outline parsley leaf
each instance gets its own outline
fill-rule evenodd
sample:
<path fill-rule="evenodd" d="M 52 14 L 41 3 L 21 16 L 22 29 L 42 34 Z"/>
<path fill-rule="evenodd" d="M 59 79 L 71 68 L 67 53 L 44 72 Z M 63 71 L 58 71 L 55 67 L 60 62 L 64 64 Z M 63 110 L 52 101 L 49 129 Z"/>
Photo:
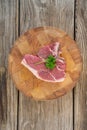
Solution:
<path fill-rule="evenodd" d="M 56 58 L 54 56 L 50 55 L 50 57 L 49 55 L 45 62 L 46 67 L 49 69 L 53 69 L 56 65 Z"/>

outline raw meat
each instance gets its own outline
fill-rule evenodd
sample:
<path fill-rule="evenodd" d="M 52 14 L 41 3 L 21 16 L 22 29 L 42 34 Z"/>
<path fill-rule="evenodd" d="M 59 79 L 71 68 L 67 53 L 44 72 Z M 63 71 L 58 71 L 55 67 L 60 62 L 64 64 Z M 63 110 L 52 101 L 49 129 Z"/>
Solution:
<path fill-rule="evenodd" d="M 41 51 L 38 52 L 38 56 L 42 58 L 46 58 L 50 55 L 52 55 L 56 57 L 57 57 L 58 52 L 59 44 L 60 43 L 56 42 L 55 43 L 45 46 L 39 50 Z"/>
<path fill-rule="evenodd" d="M 45 64 L 43 64 L 44 61 L 42 60 L 43 59 L 37 56 L 27 54 L 27 55 L 24 56 L 24 58 L 27 64 L 34 69 L 38 71 L 43 70 L 45 70 L 46 69 Z M 36 63 L 40 63 L 40 64 L 36 64 Z M 41 62 L 42 62 L 43 63 L 41 63 Z"/>
<path fill-rule="evenodd" d="M 62 82 L 65 78 L 65 69 L 66 67 L 64 59 L 59 56 L 59 44 L 60 43 L 56 42 L 52 44 L 50 44 L 41 48 L 37 55 L 34 55 L 26 54 L 23 59 L 21 63 L 28 69 L 39 79 L 49 82 Z M 53 55 L 56 59 L 56 64 L 55 68 L 51 70 L 47 68 L 46 69 L 45 60 L 49 55 Z"/>

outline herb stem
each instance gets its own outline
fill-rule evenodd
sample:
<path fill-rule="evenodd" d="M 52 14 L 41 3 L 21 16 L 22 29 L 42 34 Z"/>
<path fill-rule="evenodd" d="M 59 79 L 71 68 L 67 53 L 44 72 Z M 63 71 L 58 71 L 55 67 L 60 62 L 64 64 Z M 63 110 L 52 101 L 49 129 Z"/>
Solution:
<path fill-rule="evenodd" d="M 35 65 L 38 65 L 45 62 L 46 61 L 42 61 L 35 63 Z"/>

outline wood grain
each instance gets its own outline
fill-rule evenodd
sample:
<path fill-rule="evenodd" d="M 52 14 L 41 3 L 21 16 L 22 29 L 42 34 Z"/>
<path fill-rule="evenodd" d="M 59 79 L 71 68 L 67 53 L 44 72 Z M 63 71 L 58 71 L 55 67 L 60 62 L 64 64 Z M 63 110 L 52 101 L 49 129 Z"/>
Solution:
<path fill-rule="evenodd" d="M 22 91 L 25 95 L 32 97 L 37 100 L 43 100 L 55 98 L 59 97 L 65 94 L 74 87 L 81 73 L 82 67 L 82 60 L 79 49 L 78 48 L 74 40 L 73 40 L 64 32 L 54 27 L 49 27 L 43 26 L 45 27 L 40 27 L 33 29 L 30 30 L 26 32 L 15 42 L 14 46 L 11 51 L 9 57 L 9 71 L 18 89 Z M 38 53 L 39 49 L 48 44 L 50 44 L 55 41 L 58 42 L 60 42 L 60 46 L 62 51 L 62 55 L 65 60 L 66 64 L 66 76 L 64 81 L 63 82 L 55 83 L 45 82 L 37 78 L 27 69 L 21 64 L 21 62 L 25 54 L 34 54 L 36 55 Z"/>
<path fill-rule="evenodd" d="M 7 111 L 6 112 L 7 108 L 7 103 L 6 92 L 7 94 L 6 85 L 6 71 L 4 63 L 5 62 L 4 58 L 5 60 L 5 52 L 2 51 L 6 48 L 4 48 L 3 37 L 5 30 L 5 22 L 3 17 L 4 11 L 4 3 L 0 1 L 0 122 L 1 125 L 2 124 L 2 121 L 4 125 L 6 122 L 6 117 L 7 119 L 6 115 Z M 0 125 L 0 127 L 2 126 Z"/>
<path fill-rule="evenodd" d="M 0 67 L 0 100 L 1 98 L 0 105 L 0 123 L 4 122 L 5 124 L 7 116 L 6 114 L 7 112 L 7 101 L 6 96 L 7 98 L 6 92 L 7 88 L 6 90 L 6 69 L 4 67 Z"/>
<path fill-rule="evenodd" d="M 76 23 L 75 27 L 76 26 L 75 30 L 76 34 L 76 40 L 79 46 L 80 49 L 81 47 L 83 59 L 83 70 L 82 75 L 78 84 L 77 83 L 77 88 L 76 86 L 74 93 L 75 91 L 74 96 L 74 126 L 75 124 L 74 128 L 75 126 L 74 130 L 86 130 L 87 128 L 87 1 L 83 0 L 77 0 L 76 3 L 76 18 L 75 25 Z"/>
<path fill-rule="evenodd" d="M 87 1 L 85 0 L 15 0 L 0 0 L 0 130 L 70 130 L 86 130 L 87 128 L 87 88 L 86 90 L 87 83 L 86 79 L 87 57 L 86 53 L 87 47 L 86 43 L 87 39 Z M 17 96 L 17 91 L 14 86 L 12 81 L 8 74 L 7 70 L 7 66 L 8 54 L 10 49 L 13 45 L 15 39 L 18 35 L 18 31 L 20 31 L 21 35 L 23 33 L 27 30 L 34 27 L 43 26 L 54 26 L 60 28 L 65 31 L 73 38 L 74 34 L 75 35 L 77 43 L 78 43 L 79 47 L 82 51 L 83 61 L 83 68 L 82 77 L 81 77 L 77 86 L 74 91 L 74 98 L 73 96 L 73 92 L 71 92 L 64 96 L 56 100 L 43 102 L 44 101 L 34 101 L 26 97 L 20 92 L 19 97 L 19 101 L 18 101 Z M 18 105 L 19 107 L 18 113 L 17 114 L 17 109 Z M 75 23 L 75 28 L 74 25 L 74 21 Z M 20 16 L 17 15 L 20 14 Z M 20 26 L 17 25 L 20 24 Z M 19 106 L 18 103 L 16 103 L 19 102 Z"/>
<path fill-rule="evenodd" d="M 72 91 L 65 96 L 57 100 L 51 101 L 42 102 L 30 100 L 30 99 L 26 97 L 21 93 L 20 92 L 19 101 L 19 130 L 43 130 L 49 130 L 47 129 L 54 130 L 52 129 L 57 130 L 73 130 L 73 96 Z M 20 29 L 21 34 L 27 30 L 33 27 L 42 26 L 47 26 L 52 25 L 50 26 L 55 26 L 64 30 L 68 33 L 69 33 L 71 37 L 73 37 L 74 31 L 74 0 L 61 0 L 63 1 L 57 0 L 48 0 L 50 1 L 44 0 L 35 0 L 37 1 L 31 0 L 26 0 L 26 2 L 23 0 L 21 0 L 20 5 L 20 26 L 21 24 Z M 67 23 L 67 27 L 66 25 Z M 66 112 L 66 116 L 65 114 Z"/>
<path fill-rule="evenodd" d="M 12 46 L 15 39 L 18 35 L 18 0 L 17 1 L 13 0 L 0 0 L 0 130 L 17 130 L 17 91 L 14 86 L 12 81 L 7 71 L 8 61 L 8 57 L 9 51 Z"/>

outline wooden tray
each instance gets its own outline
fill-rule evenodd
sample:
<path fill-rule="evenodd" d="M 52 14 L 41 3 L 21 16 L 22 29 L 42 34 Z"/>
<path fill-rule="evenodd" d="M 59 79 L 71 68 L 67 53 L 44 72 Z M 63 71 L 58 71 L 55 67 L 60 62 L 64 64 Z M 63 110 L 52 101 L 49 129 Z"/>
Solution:
<path fill-rule="evenodd" d="M 80 75 L 82 68 L 82 60 L 79 49 L 78 49 L 77 45 L 74 40 L 73 40 L 64 32 L 53 27 L 39 27 L 30 30 L 24 33 L 25 34 L 19 37 L 21 38 L 18 38 L 10 52 L 9 57 L 8 64 L 9 62 L 9 71 L 14 82 L 17 88 L 23 92 L 26 96 L 32 97 L 35 99 L 40 100 L 53 99 L 63 95 L 74 87 Z M 55 41 L 61 42 L 60 43 L 62 51 L 62 54 L 66 61 L 66 77 L 64 81 L 59 83 L 51 83 L 42 81 L 38 79 L 26 68 L 22 65 L 21 66 L 21 61 L 24 55 L 28 53 L 31 54 L 36 54 L 41 47 L 50 43 L 54 42 Z"/>

